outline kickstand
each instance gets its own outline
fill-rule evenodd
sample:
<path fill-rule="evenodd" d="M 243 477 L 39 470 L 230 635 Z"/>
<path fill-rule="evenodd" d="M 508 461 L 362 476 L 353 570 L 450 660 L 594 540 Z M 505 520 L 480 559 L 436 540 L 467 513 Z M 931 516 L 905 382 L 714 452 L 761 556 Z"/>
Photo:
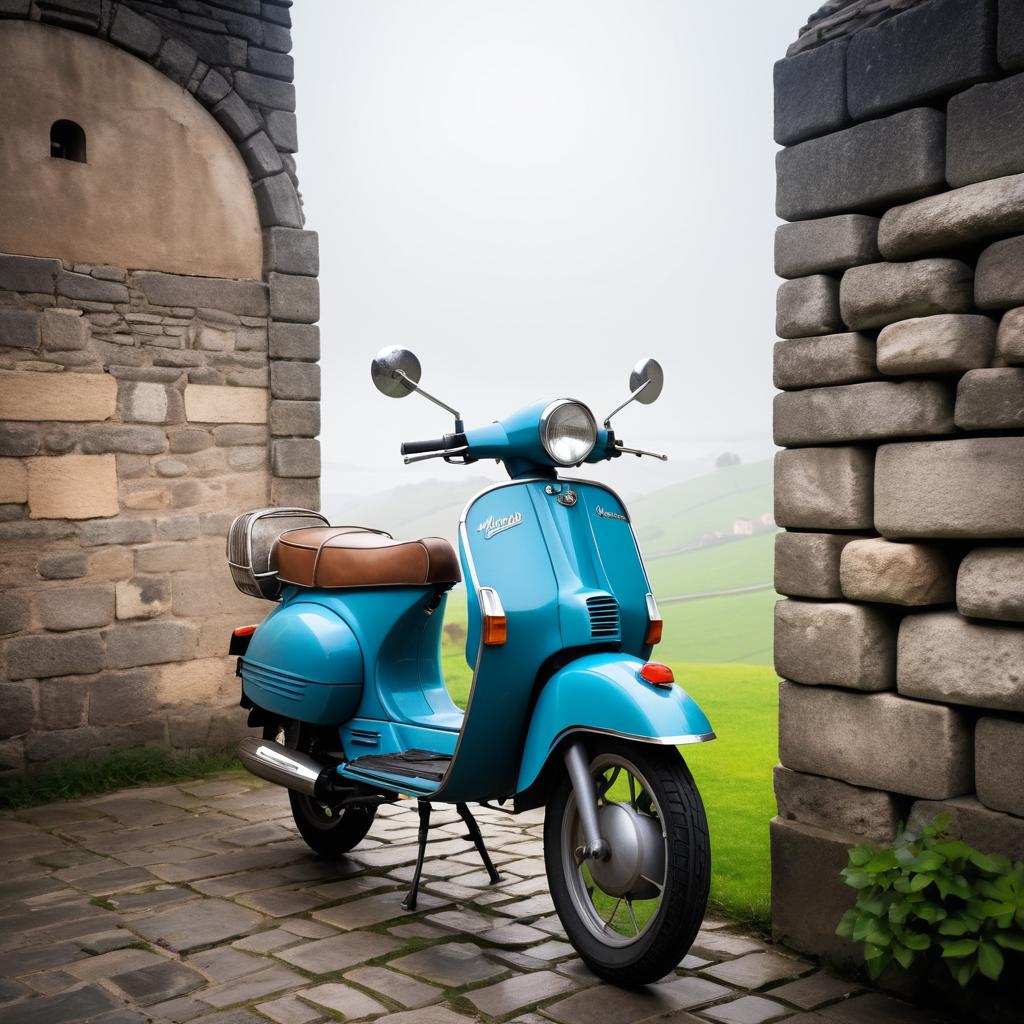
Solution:
<path fill-rule="evenodd" d="M 416 863 L 410 891 L 402 902 L 402 907 L 406 910 L 411 911 L 416 910 L 418 890 L 424 861 L 431 811 L 431 803 L 424 799 L 418 799 L 419 822 L 418 837 L 418 850 Z"/>
<path fill-rule="evenodd" d="M 457 803 L 456 808 L 459 815 L 467 827 L 468 833 L 464 838 L 472 841 L 483 862 L 485 868 L 489 876 L 490 884 L 494 884 L 500 881 L 500 876 L 491 860 L 486 848 L 478 825 L 473 815 L 465 803 Z"/>

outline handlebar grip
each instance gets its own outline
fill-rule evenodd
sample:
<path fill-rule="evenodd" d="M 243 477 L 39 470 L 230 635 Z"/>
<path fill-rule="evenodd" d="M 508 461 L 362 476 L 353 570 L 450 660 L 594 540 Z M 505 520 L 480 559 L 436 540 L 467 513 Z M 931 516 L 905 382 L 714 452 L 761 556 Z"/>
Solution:
<path fill-rule="evenodd" d="M 447 447 L 445 438 L 439 438 L 430 440 L 402 442 L 400 451 L 402 455 L 418 454 L 442 450 Z"/>

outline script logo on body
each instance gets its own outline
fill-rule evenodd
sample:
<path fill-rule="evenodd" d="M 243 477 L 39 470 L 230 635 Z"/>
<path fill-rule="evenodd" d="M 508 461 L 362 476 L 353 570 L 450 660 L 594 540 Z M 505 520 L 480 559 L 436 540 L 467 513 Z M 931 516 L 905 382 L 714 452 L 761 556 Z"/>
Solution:
<path fill-rule="evenodd" d="M 605 510 L 602 506 L 598 505 L 595 509 L 596 514 L 600 517 L 610 519 L 615 519 L 628 522 L 628 516 L 616 512 Z"/>
<path fill-rule="evenodd" d="M 517 511 L 510 515 L 501 517 L 490 516 L 477 526 L 477 533 L 484 533 L 484 538 L 489 539 L 498 534 L 519 525 L 524 520 L 521 512 Z"/>

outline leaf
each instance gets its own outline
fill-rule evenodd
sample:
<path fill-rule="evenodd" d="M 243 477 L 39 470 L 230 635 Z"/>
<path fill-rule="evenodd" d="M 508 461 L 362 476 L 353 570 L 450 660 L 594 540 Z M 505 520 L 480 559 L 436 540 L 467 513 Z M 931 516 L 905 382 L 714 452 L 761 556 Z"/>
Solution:
<path fill-rule="evenodd" d="M 899 944 L 895 944 L 892 951 L 894 958 L 904 970 L 909 970 L 915 958 L 915 953 L 911 949 Z"/>
<path fill-rule="evenodd" d="M 1024 952 L 1024 934 L 1008 932 L 997 933 L 994 937 L 994 941 L 1004 948 L 1022 952 Z"/>
<path fill-rule="evenodd" d="M 914 912 L 917 917 L 926 922 L 933 924 L 943 920 L 948 916 L 946 910 L 936 904 L 929 902 L 924 902 L 918 906 L 915 906 Z"/>
<path fill-rule="evenodd" d="M 979 945 L 978 941 L 973 939 L 955 939 L 948 941 L 940 941 L 943 949 L 942 956 L 949 959 L 965 957 L 970 955 L 976 951 Z"/>
<path fill-rule="evenodd" d="M 998 872 L 999 868 L 998 864 L 995 858 L 984 854 L 976 850 L 972 850 L 969 858 L 972 863 L 981 870 L 994 874 Z"/>
<path fill-rule="evenodd" d="M 845 878 L 847 885 L 857 889 L 865 889 L 873 884 L 871 877 L 864 870 L 855 868 L 846 868 L 842 873 Z"/>
<path fill-rule="evenodd" d="M 878 946 L 871 943 L 865 943 L 864 954 L 865 961 L 871 961 L 882 957 L 885 951 Z"/>
<path fill-rule="evenodd" d="M 918 892 L 924 889 L 935 880 L 931 874 L 919 873 L 912 877 L 910 883 L 910 892 Z"/>
<path fill-rule="evenodd" d="M 953 860 L 968 859 L 974 851 L 969 845 L 959 840 L 951 840 L 935 844 L 933 849 L 949 860 Z"/>
<path fill-rule="evenodd" d="M 922 852 L 909 866 L 913 870 L 921 872 L 930 872 L 937 871 L 945 865 L 946 859 L 935 850 Z"/>
<path fill-rule="evenodd" d="M 864 865 L 871 860 L 875 852 L 871 847 L 863 845 L 852 848 L 848 852 L 849 865 L 859 867 Z"/>
<path fill-rule="evenodd" d="M 915 951 L 923 951 L 928 949 L 931 945 L 931 940 L 929 936 L 925 934 L 908 931 L 901 936 L 901 941 L 909 948 Z"/>
<path fill-rule="evenodd" d="M 844 912 L 836 928 L 836 934 L 841 937 L 848 938 L 852 938 L 854 925 L 858 918 L 857 911 L 852 909 Z"/>
<path fill-rule="evenodd" d="M 996 981 L 1001 974 L 1004 966 L 1004 957 L 998 946 L 990 942 L 981 943 L 978 953 L 978 968 L 983 975 L 991 980 Z"/>
<path fill-rule="evenodd" d="M 976 962 L 973 960 L 966 961 L 949 962 L 949 968 L 955 979 L 962 988 L 967 986 L 977 970 Z"/>

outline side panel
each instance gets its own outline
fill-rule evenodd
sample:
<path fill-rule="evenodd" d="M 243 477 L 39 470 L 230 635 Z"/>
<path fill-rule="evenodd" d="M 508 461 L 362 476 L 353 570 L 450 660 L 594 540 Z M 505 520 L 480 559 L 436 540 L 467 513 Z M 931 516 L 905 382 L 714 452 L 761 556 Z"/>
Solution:
<path fill-rule="evenodd" d="M 611 653 L 587 655 L 563 668 L 547 681 L 534 708 L 516 786 L 520 793 L 535 781 L 557 741 L 568 732 L 581 729 L 607 733 L 654 742 L 678 744 L 701 742 L 715 738 L 710 723 L 696 702 L 677 686 L 667 689 L 655 687 L 641 680 L 637 673 L 644 663 L 641 659 Z"/>

